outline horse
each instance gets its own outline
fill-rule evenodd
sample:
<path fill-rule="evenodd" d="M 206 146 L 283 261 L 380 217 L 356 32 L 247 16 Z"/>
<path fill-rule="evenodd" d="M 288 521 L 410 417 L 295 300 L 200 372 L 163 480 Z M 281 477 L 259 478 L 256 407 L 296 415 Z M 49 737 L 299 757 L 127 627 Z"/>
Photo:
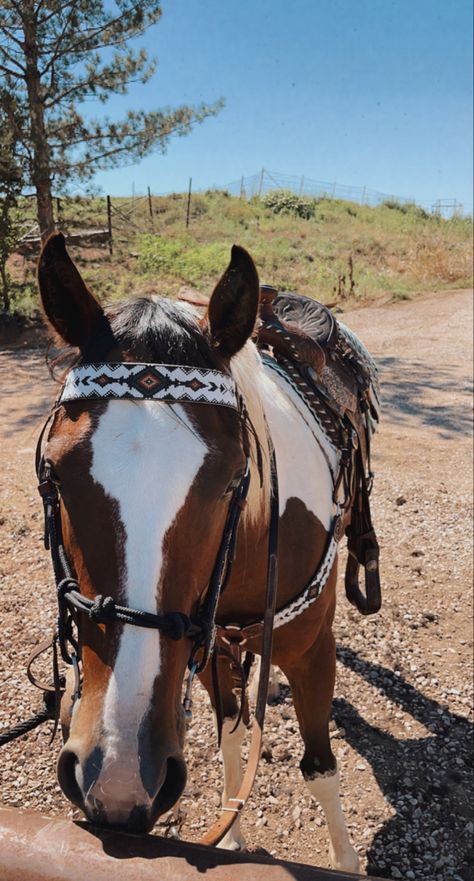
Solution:
<path fill-rule="evenodd" d="M 56 233 L 45 243 L 39 262 L 39 292 L 47 322 L 70 355 L 72 382 L 83 384 L 83 393 L 60 396 L 42 440 L 41 459 L 59 493 L 59 527 L 70 570 L 64 581 L 80 586 L 83 605 L 97 614 L 78 615 L 77 657 L 62 700 L 61 715 L 65 740 L 56 771 L 62 791 L 93 823 L 144 833 L 179 800 L 187 781 L 183 751 L 185 720 L 181 704 L 182 685 L 191 650 L 190 638 L 163 629 L 129 626 L 132 621 L 107 616 L 103 598 L 156 620 L 192 620 L 206 595 L 232 502 L 247 473 L 246 501 L 240 505 L 231 573 L 215 610 L 217 623 L 246 625 L 263 618 L 271 509 L 271 441 L 279 475 L 277 609 L 288 609 L 324 559 L 335 511 L 334 486 L 338 455 L 283 375 L 267 368 L 253 341 L 259 306 L 259 279 L 254 263 L 246 250 L 233 245 L 229 265 L 215 287 L 204 317 L 190 304 L 156 296 L 139 296 L 103 309 L 86 285 L 67 252 L 63 235 Z M 349 838 L 341 806 L 339 771 L 330 743 L 329 723 L 335 680 L 335 642 L 332 629 L 336 600 L 337 552 L 328 563 L 324 591 L 295 614 L 276 616 L 271 661 L 281 669 L 289 681 L 304 748 L 300 767 L 309 792 L 319 801 L 326 818 L 332 867 L 357 873 L 360 859 Z M 223 665 L 218 694 L 210 663 L 198 672 L 215 710 L 221 701 L 224 800 L 236 795 L 242 778 L 240 750 L 246 727 L 237 701 L 231 669 Z M 165 373 L 171 394 L 177 382 L 186 385 L 186 398 L 157 400 L 150 393 Z M 237 819 L 221 846 L 241 850 L 246 846 Z M 250 636 L 245 647 L 257 656 L 261 652 L 260 638 Z M 133 383 L 129 397 L 120 397 L 123 382 Z M 133 400 L 140 383 L 145 397 Z M 101 400 L 100 387 L 113 389 Z"/>

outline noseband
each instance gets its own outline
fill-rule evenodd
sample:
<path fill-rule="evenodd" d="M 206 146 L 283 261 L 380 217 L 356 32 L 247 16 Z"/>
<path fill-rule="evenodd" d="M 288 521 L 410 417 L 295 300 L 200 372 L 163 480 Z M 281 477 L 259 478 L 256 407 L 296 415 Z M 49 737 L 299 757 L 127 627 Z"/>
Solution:
<path fill-rule="evenodd" d="M 188 663 L 189 675 L 184 705 L 185 711 L 190 712 L 190 690 L 193 677 L 204 669 L 213 650 L 216 634 L 216 616 L 219 599 L 228 582 L 234 557 L 239 520 L 246 501 L 250 480 L 249 420 L 245 405 L 231 377 L 218 370 L 160 364 L 102 363 L 81 365 L 72 369 L 68 374 L 58 399 L 38 441 L 36 459 L 39 490 L 44 505 L 45 525 L 44 542 L 51 555 L 56 584 L 58 604 L 57 640 L 62 659 L 74 668 L 76 684 L 73 699 L 80 696 L 80 677 L 79 673 L 80 645 L 73 632 L 80 614 L 86 615 L 94 622 L 106 625 L 116 621 L 133 626 L 156 629 L 173 640 L 190 639 L 192 644 Z M 80 586 L 72 571 L 63 543 L 60 509 L 60 488 L 51 464 L 43 454 L 43 440 L 59 405 L 72 400 L 122 400 L 159 401 L 166 403 L 190 403 L 229 407 L 236 411 L 240 419 L 242 446 L 245 459 L 245 469 L 233 490 L 228 509 L 223 534 L 209 582 L 197 614 L 191 618 L 180 611 L 162 615 L 118 605 L 112 597 L 99 595 L 92 601 L 81 593 Z M 276 467 L 270 439 L 273 491 L 276 485 Z M 272 498 L 272 518 L 278 520 L 278 507 Z"/>

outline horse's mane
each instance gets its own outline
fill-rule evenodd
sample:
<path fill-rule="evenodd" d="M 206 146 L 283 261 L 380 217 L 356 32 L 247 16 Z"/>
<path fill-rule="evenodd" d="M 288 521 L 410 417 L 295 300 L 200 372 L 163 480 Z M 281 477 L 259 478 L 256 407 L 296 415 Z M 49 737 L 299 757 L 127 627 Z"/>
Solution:
<path fill-rule="evenodd" d="M 112 304 L 104 310 L 114 337 L 121 348 L 131 350 L 138 361 L 177 364 L 222 370 L 223 364 L 218 352 L 203 329 L 199 320 L 200 312 L 188 303 L 150 295 L 135 297 Z M 254 344 L 250 340 L 230 362 L 230 371 L 245 402 L 252 429 L 249 433 L 253 461 L 257 461 L 257 443 L 261 448 L 263 461 L 262 482 L 256 477 L 251 481 L 247 507 L 250 518 L 255 519 L 268 510 L 270 482 L 265 420 L 258 379 L 263 370 L 259 355 Z M 63 381 L 65 372 L 82 360 L 76 348 L 65 347 L 48 363 L 54 377 Z M 59 376 L 55 375 L 55 368 L 60 368 Z"/>

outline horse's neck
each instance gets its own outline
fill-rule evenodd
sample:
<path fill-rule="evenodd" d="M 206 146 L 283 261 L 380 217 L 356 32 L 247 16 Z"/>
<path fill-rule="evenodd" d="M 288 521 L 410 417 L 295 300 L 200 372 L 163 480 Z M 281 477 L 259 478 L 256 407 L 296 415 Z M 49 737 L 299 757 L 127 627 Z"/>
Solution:
<path fill-rule="evenodd" d="M 270 433 L 275 447 L 279 481 L 280 515 L 282 516 L 290 499 L 298 499 L 317 517 L 326 530 L 329 528 L 333 512 L 332 496 L 333 492 L 332 472 L 336 470 L 336 454 L 324 433 L 312 416 L 305 404 L 287 381 L 269 367 L 263 367 L 259 380 L 260 393 Z"/>
<path fill-rule="evenodd" d="M 249 411 L 255 428 L 259 427 L 258 435 L 264 456 L 264 479 L 262 488 L 256 457 L 252 459 L 251 493 L 239 530 L 236 556 L 231 581 L 220 602 L 221 620 L 245 622 L 261 617 L 264 601 L 263 591 L 268 566 L 268 538 L 270 487 L 266 422 L 275 448 L 278 474 L 280 523 L 279 538 L 279 569 L 280 577 L 278 605 L 283 605 L 300 591 L 316 569 L 325 546 L 333 512 L 333 485 L 331 467 L 335 470 L 336 454 L 304 404 L 285 380 L 269 368 L 254 367 L 251 391 L 252 399 Z M 260 408 L 260 415 L 255 405 L 257 395 Z M 245 388 L 241 381 L 240 390 L 245 395 Z"/>

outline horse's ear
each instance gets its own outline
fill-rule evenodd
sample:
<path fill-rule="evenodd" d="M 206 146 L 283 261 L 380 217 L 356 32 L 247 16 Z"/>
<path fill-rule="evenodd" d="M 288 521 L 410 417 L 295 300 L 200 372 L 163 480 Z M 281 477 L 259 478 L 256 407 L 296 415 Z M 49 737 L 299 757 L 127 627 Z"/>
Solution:
<path fill-rule="evenodd" d="M 207 313 L 207 318 L 213 344 L 225 358 L 229 358 L 239 351 L 253 332 L 257 318 L 259 302 L 259 281 L 257 271 L 250 255 L 241 247 L 234 245 L 231 252 L 231 260 L 229 265 L 212 294 Z"/>
<path fill-rule="evenodd" d="M 50 323 L 64 341 L 74 346 L 83 347 L 93 336 L 103 316 L 102 308 L 87 288 L 76 267 L 67 253 L 64 236 L 60 233 L 55 233 L 48 238 L 43 248 L 39 259 L 38 274 L 41 298 L 45 314 Z"/>

